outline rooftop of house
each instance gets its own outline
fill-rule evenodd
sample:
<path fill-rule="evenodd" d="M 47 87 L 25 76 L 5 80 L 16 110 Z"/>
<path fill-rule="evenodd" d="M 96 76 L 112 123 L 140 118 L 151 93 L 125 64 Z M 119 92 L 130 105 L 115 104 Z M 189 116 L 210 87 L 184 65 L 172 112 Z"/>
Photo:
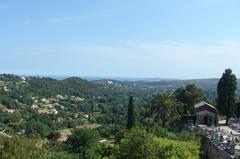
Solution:
<path fill-rule="evenodd" d="M 217 109 L 215 107 L 208 103 L 204 101 L 201 102 L 194 105 L 194 107 L 196 112 L 207 110 L 208 110 L 214 113 L 217 113 Z"/>

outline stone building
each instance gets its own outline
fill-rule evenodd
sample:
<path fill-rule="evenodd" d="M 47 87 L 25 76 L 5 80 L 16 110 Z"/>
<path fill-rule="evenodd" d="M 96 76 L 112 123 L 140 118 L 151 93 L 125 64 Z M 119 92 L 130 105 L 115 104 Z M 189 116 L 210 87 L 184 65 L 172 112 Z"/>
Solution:
<path fill-rule="evenodd" d="M 201 125 L 207 125 L 209 126 L 214 124 L 215 118 L 217 114 L 217 111 L 215 107 L 204 101 L 201 102 L 195 105 L 194 106 L 196 117 L 196 124 Z"/>

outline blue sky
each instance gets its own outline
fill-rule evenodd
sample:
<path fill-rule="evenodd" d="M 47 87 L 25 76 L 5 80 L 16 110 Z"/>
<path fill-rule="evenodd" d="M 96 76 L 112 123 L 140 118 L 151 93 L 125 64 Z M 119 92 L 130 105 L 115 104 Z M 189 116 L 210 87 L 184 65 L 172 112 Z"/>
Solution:
<path fill-rule="evenodd" d="M 234 73 L 240 77 L 240 0 L 90 0 L 33 0 L 0 0 L 0 52 L 1 58 L 0 73 L 6 73 L 40 75 L 66 75 L 89 76 L 128 77 L 191 78 L 203 78 L 220 77 L 225 68 L 232 68 Z"/>

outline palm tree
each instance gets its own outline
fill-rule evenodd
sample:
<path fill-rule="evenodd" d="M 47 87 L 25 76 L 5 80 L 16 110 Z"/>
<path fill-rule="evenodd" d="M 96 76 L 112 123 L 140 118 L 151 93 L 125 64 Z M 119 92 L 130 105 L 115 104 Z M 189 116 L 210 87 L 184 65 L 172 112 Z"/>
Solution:
<path fill-rule="evenodd" d="M 175 118 L 177 113 L 176 103 L 175 102 L 171 96 L 171 94 L 163 92 L 164 93 L 159 93 L 154 96 L 151 103 L 150 112 L 151 115 L 155 115 L 156 118 L 159 123 L 161 122 L 162 123 L 162 127 L 166 127 L 166 123 L 170 120 Z"/>

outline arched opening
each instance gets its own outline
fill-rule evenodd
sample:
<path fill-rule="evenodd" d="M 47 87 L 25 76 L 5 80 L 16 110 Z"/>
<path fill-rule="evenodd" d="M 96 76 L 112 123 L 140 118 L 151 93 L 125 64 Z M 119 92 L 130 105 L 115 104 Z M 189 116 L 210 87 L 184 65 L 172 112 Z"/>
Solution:
<path fill-rule="evenodd" d="M 213 124 L 213 118 L 210 116 L 206 115 L 205 117 L 204 115 L 204 124 L 209 126 Z"/>

